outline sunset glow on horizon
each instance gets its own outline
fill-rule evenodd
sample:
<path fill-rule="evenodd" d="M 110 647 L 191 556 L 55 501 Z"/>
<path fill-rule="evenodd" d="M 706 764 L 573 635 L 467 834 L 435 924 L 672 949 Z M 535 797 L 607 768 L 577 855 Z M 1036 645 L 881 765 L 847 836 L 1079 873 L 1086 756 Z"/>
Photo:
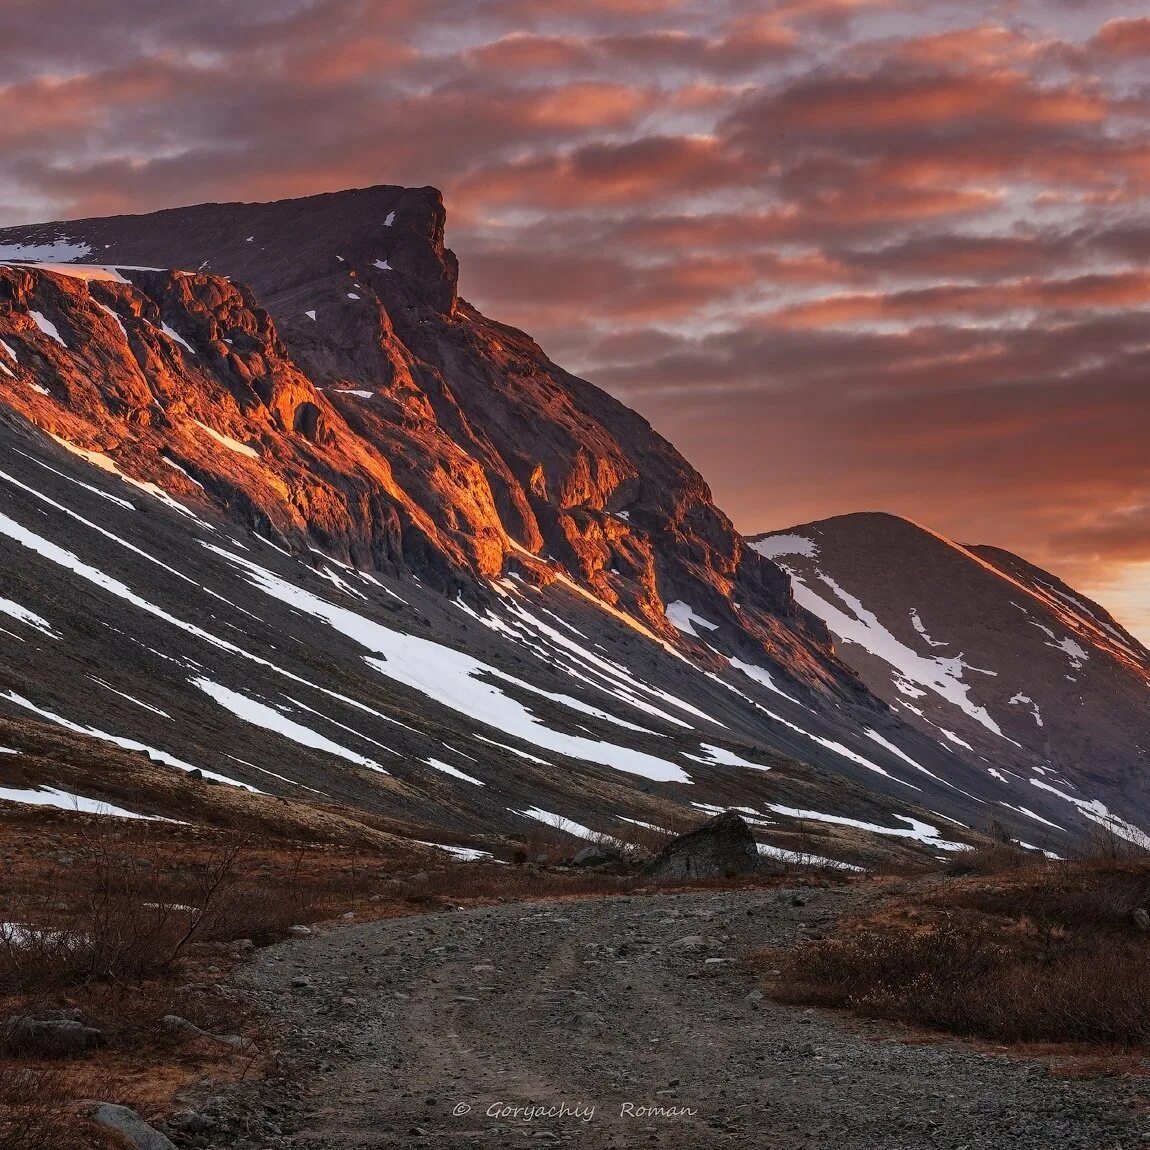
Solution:
<path fill-rule="evenodd" d="M 179 7 L 128 0 L 19 0 L 0 20 L 0 225 L 146 210 L 205 201 L 273 199 L 372 184 L 435 185 L 443 190 L 464 296 L 488 315 L 528 331 L 558 363 L 607 389 L 645 415 L 701 472 L 745 535 L 864 509 L 907 515 L 961 542 L 1009 548 L 1095 598 L 1150 643 L 1150 218 L 1150 18 L 1136 2 L 852 0 L 548 0 L 252 0 L 242 5 L 196 0 Z"/>

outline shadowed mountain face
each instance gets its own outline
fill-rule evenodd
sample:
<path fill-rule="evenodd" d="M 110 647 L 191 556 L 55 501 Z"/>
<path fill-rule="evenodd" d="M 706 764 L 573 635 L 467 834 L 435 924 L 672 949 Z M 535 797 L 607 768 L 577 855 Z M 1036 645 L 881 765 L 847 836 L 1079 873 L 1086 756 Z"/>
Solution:
<path fill-rule="evenodd" d="M 1103 609 L 1046 572 L 1008 552 L 990 547 L 958 545 L 909 521 L 889 515 L 866 513 L 833 518 L 754 539 L 749 545 L 789 570 L 798 602 L 821 617 L 835 637 L 839 656 L 855 669 L 869 688 L 908 720 L 969 756 L 972 750 L 988 771 L 1027 783 L 1035 794 L 1062 791 L 1080 802 L 1083 796 L 1145 808 L 1150 795 L 1147 750 L 1150 744 L 1150 653 Z"/>
<path fill-rule="evenodd" d="M 898 839 L 938 853 L 938 812 L 975 827 L 996 816 L 1024 839 L 1065 843 L 1105 813 L 1077 806 L 1103 796 L 1127 819 L 1141 818 L 1140 756 L 1119 715 L 1095 728 L 1094 774 L 1026 738 L 1038 721 L 1021 700 L 987 723 L 965 679 L 972 650 L 938 675 L 963 721 L 928 722 L 912 677 L 909 694 L 874 676 L 805 581 L 791 594 L 792 552 L 747 547 L 693 468 L 635 412 L 553 364 L 527 336 L 488 320 L 456 296 L 456 259 L 443 245 L 444 209 L 435 190 L 382 187 L 267 205 L 220 205 L 0 231 L 0 552 L 4 564 L 0 714 L 72 727 L 179 768 L 193 766 L 270 793 L 341 804 L 468 833 L 509 832 L 547 811 L 608 832 L 624 817 L 664 826 L 684 811 L 740 804 L 775 822 L 833 814 Z M 959 553 L 993 589 L 1015 585 L 1029 611 L 1043 577 L 1012 558 Z M 891 557 L 865 532 L 843 549 L 874 578 Z M 1134 676 L 1146 652 L 1116 630 L 1110 661 L 1125 647 Z M 979 581 L 954 592 L 978 616 Z"/>

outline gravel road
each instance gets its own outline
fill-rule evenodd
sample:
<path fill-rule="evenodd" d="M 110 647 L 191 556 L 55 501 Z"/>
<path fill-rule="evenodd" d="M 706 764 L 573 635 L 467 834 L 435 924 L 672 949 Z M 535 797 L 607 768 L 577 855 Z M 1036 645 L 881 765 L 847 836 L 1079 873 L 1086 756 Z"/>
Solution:
<path fill-rule="evenodd" d="M 1150 1145 L 1150 1125 L 1141 1113 L 1137 1080 L 1056 1080 L 1035 1064 L 973 1052 L 954 1044 L 905 1044 L 880 1027 L 762 1000 L 738 958 L 758 948 L 821 932 L 856 895 L 834 889 L 633 896 L 574 902 L 518 904 L 333 928 L 264 950 L 238 977 L 286 1032 L 286 1052 L 304 1067 L 303 1081 L 265 1085 L 218 1102 L 215 1132 L 195 1138 L 198 1145 L 309 1150 L 410 1147 L 483 1148 L 560 1143 L 583 1148 L 670 1147 L 679 1150 L 920 1150 L 1114 1150 Z"/>

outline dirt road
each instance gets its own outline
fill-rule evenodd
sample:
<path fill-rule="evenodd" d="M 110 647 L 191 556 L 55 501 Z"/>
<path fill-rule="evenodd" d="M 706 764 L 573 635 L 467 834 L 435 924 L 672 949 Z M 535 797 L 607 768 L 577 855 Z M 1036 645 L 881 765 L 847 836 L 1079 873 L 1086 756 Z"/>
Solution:
<path fill-rule="evenodd" d="M 760 999 L 737 959 L 751 951 L 822 931 L 852 894 L 827 890 L 638 896 L 582 902 L 510 905 L 329 929 L 264 951 L 239 976 L 288 1034 L 287 1051 L 309 1069 L 301 1086 L 285 1082 L 218 1105 L 231 1130 L 218 1126 L 210 1146 L 324 1150 L 397 1147 L 484 1148 L 557 1143 L 585 1148 L 672 1147 L 678 1150 L 919 1150 L 1105 1150 L 1141 1146 L 1150 1128 L 1137 1108 L 1137 1080 L 1058 1081 L 1034 1064 L 977 1053 L 955 1044 L 905 1044 L 883 1029 Z"/>

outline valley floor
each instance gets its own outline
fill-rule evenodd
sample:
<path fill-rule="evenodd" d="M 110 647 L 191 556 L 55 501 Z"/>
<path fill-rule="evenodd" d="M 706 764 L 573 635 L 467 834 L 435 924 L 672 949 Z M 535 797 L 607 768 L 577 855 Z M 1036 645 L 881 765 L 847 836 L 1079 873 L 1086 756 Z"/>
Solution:
<path fill-rule="evenodd" d="M 842 909 L 858 907 L 858 891 L 834 888 L 622 896 L 581 901 L 512 904 L 333 928 L 264 950 L 237 976 L 283 1030 L 292 1074 L 215 1101 L 213 1147 L 291 1147 L 303 1150 L 410 1147 L 487 1148 L 556 1142 L 589 1149 L 646 1146 L 788 1150 L 960 1150 L 1115 1149 L 1145 1145 L 1150 1128 L 1140 1106 L 1140 1079 L 1058 1081 L 1041 1065 L 949 1043 L 908 1043 L 875 1026 L 762 999 L 741 959 L 758 950 L 821 934 Z"/>

